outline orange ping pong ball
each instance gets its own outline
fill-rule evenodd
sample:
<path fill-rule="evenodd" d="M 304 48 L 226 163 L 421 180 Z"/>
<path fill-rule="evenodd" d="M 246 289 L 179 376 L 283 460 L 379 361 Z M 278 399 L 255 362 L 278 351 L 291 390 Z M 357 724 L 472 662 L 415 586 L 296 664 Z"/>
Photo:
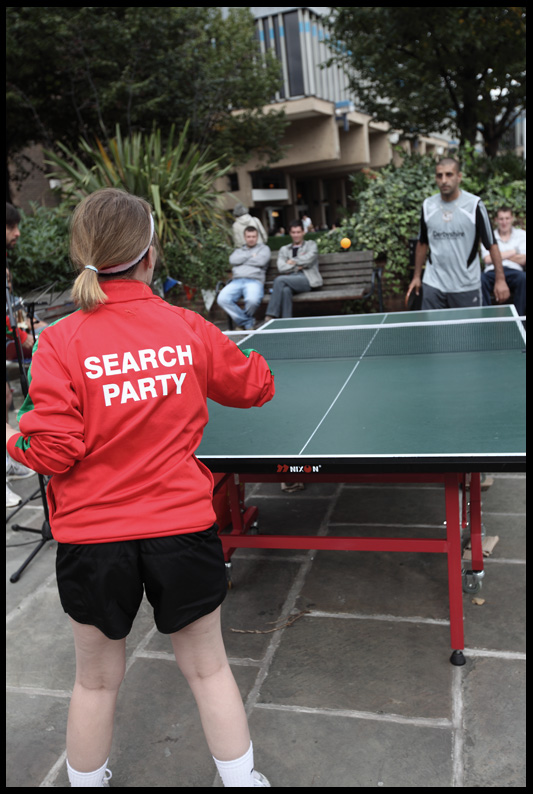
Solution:
<path fill-rule="evenodd" d="M 351 245 L 351 241 L 350 239 L 345 237 L 346 238 L 341 239 L 340 244 L 343 249 L 348 249 Z"/>

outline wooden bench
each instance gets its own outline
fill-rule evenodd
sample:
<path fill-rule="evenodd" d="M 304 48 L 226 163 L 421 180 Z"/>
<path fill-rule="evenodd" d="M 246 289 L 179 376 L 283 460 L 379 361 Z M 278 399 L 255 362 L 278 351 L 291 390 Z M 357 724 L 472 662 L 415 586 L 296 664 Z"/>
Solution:
<path fill-rule="evenodd" d="M 355 251 L 345 253 L 319 254 L 319 268 L 323 281 L 322 287 L 308 292 L 293 295 L 293 303 L 300 304 L 313 304 L 341 302 L 349 300 L 364 300 L 372 295 L 377 284 L 378 298 L 381 294 L 381 268 L 375 265 L 372 251 Z M 265 294 L 261 303 L 268 304 L 274 279 L 279 275 L 277 264 L 278 255 L 276 251 L 272 256 L 267 272 L 265 282 Z"/>
<path fill-rule="evenodd" d="M 365 300 L 376 292 L 379 304 L 379 311 L 383 311 L 381 282 L 382 268 L 374 262 L 373 251 L 349 251 L 342 253 L 319 254 L 319 268 L 323 281 L 322 287 L 303 293 L 293 294 L 293 303 L 297 314 L 323 314 L 334 313 L 342 309 L 342 304 L 348 301 Z M 277 266 L 278 252 L 273 252 L 266 275 L 264 296 L 255 318 L 262 319 L 264 312 L 269 301 L 274 280 L 279 274 Z M 220 289 L 224 286 L 220 282 Z"/>

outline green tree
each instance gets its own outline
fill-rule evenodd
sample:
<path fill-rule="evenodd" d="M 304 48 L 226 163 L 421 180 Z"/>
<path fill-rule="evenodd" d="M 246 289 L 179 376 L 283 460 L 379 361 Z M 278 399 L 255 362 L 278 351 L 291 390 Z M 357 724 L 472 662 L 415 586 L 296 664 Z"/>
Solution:
<path fill-rule="evenodd" d="M 525 108 L 525 46 L 526 7 L 335 7 L 331 31 L 334 38 L 340 42 L 332 59 L 349 70 L 351 87 L 359 99 L 362 109 L 378 120 L 387 122 L 407 138 L 415 139 L 421 135 L 451 131 L 459 137 L 460 145 L 474 144 L 478 133 L 482 134 L 486 155 L 495 156 L 502 138 Z"/>
<path fill-rule="evenodd" d="M 270 102 L 280 82 L 280 65 L 271 55 L 261 56 L 252 16 L 247 8 L 232 8 L 224 19 L 220 7 L 8 7 L 6 52 L 7 158 L 12 161 L 29 143 L 41 143 L 50 150 L 59 142 L 74 150 L 80 137 L 92 146 L 95 136 L 110 138 L 119 123 L 125 135 L 152 130 L 155 125 L 166 136 L 173 124 L 180 131 L 189 120 L 188 141 L 212 149 L 212 155 L 234 163 L 245 161 L 253 151 L 269 162 L 281 156 L 280 142 L 286 125 L 283 112 L 264 113 L 262 107 Z"/>

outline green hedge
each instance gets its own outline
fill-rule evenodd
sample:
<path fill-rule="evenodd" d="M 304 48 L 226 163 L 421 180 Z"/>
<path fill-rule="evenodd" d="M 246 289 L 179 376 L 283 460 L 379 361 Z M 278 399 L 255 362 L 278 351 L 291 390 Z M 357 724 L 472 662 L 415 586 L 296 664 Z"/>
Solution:
<path fill-rule="evenodd" d="M 431 156 L 406 155 L 401 166 L 389 165 L 378 172 L 366 168 L 352 178 L 353 198 L 358 210 L 336 230 L 309 233 L 306 238 L 316 240 L 319 253 L 341 252 L 340 241 L 345 236 L 352 240 L 352 250 L 371 250 L 385 257 L 384 286 L 388 294 L 404 294 L 412 275 L 409 257 L 409 241 L 417 236 L 422 202 L 428 196 L 437 192 L 434 175 L 435 161 Z M 64 208 L 49 209 L 33 204 L 30 213 L 21 212 L 21 236 L 10 258 L 16 291 L 20 294 L 53 281 L 66 288 L 72 283 L 73 274 L 68 255 L 68 225 L 70 212 Z M 526 197 L 524 164 L 512 154 L 491 160 L 467 151 L 464 157 L 462 187 L 482 197 L 492 218 L 501 205 L 510 205 L 517 217 L 517 225 L 526 228 Z M 217 230 L 211 229 L 189 246 L 183 240 L 169 245 L 164 252 L 168 272 L 185 283 L 205 289 L 212 289 L 218 280 L 224 278 L 229 268 L 228 260 L 231 249 Z M 291 242 L 290 235 L 268 238 L 268 244 L 273 252 Z"/>
<path fill-rule="evenodd" d="M 285 235 L 275 236 L 271 236 L 268 238 L 267 245 L 270 247 L 271 251 L 279 251 L 282 247 L 291 243 L 293 239 L 287 234 Z M 323 234 L 322 232 L 308 232 L 305 237 L 308 240 L 313 240 L 317 241 L 320 240 Z"/>
<path fill-rule="evenodd" d="M 70 213 L 56 208 L 46 208 L 31 202 L 31 213 L 20 210 L 21 219 L 19 227 L 21 233 L 16 245 L 9 257 L 9 264 L 12 270 L 13 283 L 15 294 L 22 294 L 28 291 L 55 282 L 58 289 L 67 289 L 72 283 L 74 275 L 69 256 L 69 221 Z"/>

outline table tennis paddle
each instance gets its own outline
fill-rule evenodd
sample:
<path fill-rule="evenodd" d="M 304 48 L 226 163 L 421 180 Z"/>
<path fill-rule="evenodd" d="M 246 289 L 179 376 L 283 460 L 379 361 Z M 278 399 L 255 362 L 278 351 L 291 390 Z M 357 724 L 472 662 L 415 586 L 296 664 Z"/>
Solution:
<path fill-rule="evenodd" d="M 416 290 L 413 289 L 409 296 L 405 299 L 405 307 L 407 311 L 416 311 L 421 309 L 422 301 L 422 287 L 420 287 L 418 296 L 416 293 Z"/>

